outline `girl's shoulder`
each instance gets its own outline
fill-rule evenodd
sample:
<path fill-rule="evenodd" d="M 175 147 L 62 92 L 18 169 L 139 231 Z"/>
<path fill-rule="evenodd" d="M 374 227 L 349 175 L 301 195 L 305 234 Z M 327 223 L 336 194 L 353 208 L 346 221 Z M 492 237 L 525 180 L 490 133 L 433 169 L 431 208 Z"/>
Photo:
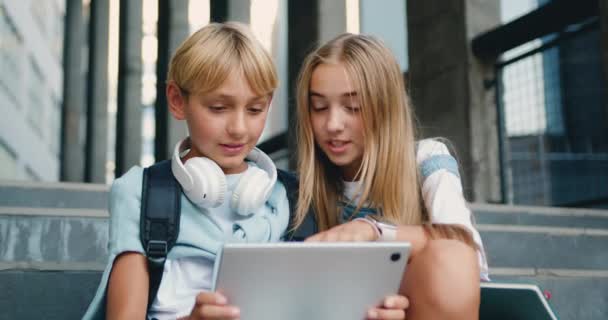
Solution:
<path fill-rule="evenodd" d="M 436 138 L 426 138 L 428 139 L 423 139 L 416 142 L 416 155 L 417 163 L 421 163 L 425 160 L 434 156 L 439 155 L 451 155 L 450 151 L 445 143 Z"/>
<path fill-rule="evenodd" d="M 438 139 L 434 138 L 419 140 L 416 145 L 416 158 L 419 169 L 423 179 L 440 170 L 446 170 L 460 178 L 458 162 L 451 154 L 447 145 Z"/>

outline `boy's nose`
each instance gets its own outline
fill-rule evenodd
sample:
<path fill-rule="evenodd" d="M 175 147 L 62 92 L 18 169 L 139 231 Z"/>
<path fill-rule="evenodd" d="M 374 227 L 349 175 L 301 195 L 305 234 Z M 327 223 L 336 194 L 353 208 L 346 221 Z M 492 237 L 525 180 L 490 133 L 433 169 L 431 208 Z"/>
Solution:
<path fill-rule="evenodd" d="M 238 137 L 244 135 L 246 132 L 247 128 L 245 118 L 245 114 L 242 112 L 236 112 L 234 116 L 232 117 L 231 118 L 227 126 L 227 130 L 230 135 Z"/>

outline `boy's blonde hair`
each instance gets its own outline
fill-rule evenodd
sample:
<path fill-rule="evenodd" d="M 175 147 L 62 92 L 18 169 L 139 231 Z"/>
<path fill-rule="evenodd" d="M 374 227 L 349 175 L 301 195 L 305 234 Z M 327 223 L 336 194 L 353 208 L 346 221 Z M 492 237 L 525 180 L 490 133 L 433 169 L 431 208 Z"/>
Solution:
<path fill-rule="evenodd" d="M 182 43 L 176 51 L 170 63 L 167 81 L 175 83 L 185 94 L 203 94 L 214 90 L 220 86 L 232 72 L 243 72 L 253 92 L 261 96 L 272 93 L 276 88 L 278 83 L 276 68 L 270 56 L 246 25 L 234 22 L 212 23 L 202 28 L 193 34 Z"/>
<path fill-rule="evenodd" d="M 378 40 L 369 36 L 345 34 L 334 39 L 308 56 L 304 64 L 298 80 L 297 110 L 298 114 L 298 150 L 299 154 L 298 169 L 300 176 L 300 189 L 295 225 L 299 226 L 303 221 L 310 206 L 314 211 L 319 229 L 324 230 L 339 224 L 337 203 L 342 193 L 342 185 L 338 170 L 315 143 L 311 124 L 310 89 L 310 81 L 315 68 L 321 64 L 342 63 L 360 102 L 365 144 L 362 162 L 357 175 L 362 182 L 359 201 L 356 205 L 358 209 L 364 204 L 379 209 L 383 218 L 394 223 L 405 224 L 419 224 L 423 222 L 418 170 L 415 157 L 415 136 L 413 115 L 405 89 L 402 73 L 392 53 Z"/>

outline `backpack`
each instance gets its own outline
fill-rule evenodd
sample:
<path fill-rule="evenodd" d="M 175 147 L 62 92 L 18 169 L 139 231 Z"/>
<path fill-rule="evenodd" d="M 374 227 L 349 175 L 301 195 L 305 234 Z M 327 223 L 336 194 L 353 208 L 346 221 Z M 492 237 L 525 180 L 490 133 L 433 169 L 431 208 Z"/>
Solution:
<path fill-rule="evenodd" d="M 181 210 L 181 187 L 173 175 L 170 160 L 164 160 L 144 169 L 142 185 L 140 220 L 140 239 L 146 254 L 149 273 L 149 284 L 148 309 L 156 297 L 161 281 L 167 255 L 178 239 Z M 290 213 L 295 212 L 298 193 L 298 177 L 294 174 L 277 168 L 277 180 L 281 182 L 286 189 Z M 296 230 L 289 228 L 285 238 L 289 241 L 301 241 L 316 232 L 316 224 L 312 215 L 308 215 L 301 227 Z M 289 224 L 291 227 L 293 218 L 291 214 Z"/>

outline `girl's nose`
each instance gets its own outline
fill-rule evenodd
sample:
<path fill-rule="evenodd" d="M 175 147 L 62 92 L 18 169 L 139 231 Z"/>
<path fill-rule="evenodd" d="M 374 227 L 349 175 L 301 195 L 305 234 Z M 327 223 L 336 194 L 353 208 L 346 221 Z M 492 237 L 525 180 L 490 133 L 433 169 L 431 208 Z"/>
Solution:
<path fill-rule="evenodd" d="M 330 108 L 329 112 L 328 113 L 327 126 L 327 130 L 331 132 L 336 132 L 340 131 L 344 129 L 344 121 L 343 116 L 338 108 L 333 107 L 335 108 Z"/>

